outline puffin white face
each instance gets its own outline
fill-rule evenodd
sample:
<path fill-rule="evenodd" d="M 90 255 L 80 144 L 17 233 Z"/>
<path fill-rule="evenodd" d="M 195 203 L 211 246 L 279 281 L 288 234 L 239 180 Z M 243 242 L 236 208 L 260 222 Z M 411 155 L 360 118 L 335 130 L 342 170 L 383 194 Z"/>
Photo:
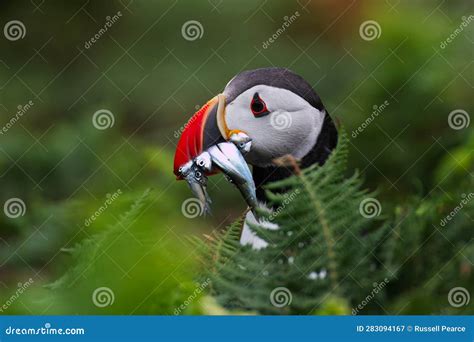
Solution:
<path fill-rule="evenodd" d="M 315 144 L 321 130 L 326 113 L 310 105 L 306 100 L 289 90 L 265 85 L 257 85 L 243 92 L 225 106 L 225 119 L 227 127 L 230 131 L 234 130 L 246 133 L 252 139 L 251 150 L 244 156 L 248 163 L 258 166 L 269 166 L 274 159 L 290 154 L 299 159 L 306 155 Z"/>

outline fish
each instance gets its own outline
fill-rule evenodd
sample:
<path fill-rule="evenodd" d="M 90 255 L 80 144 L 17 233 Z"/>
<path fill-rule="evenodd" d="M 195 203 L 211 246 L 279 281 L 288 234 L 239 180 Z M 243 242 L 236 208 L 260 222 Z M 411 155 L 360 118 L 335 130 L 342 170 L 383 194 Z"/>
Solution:
<path fill-rule="evenodd" d="M 239 190 L 250 208 L 254 210 L 257 206 L 256 187 L 249 167 L 240 151 L 234 143 L 230 142 L 224 142 L 210 147 L 208 151 L 211 156 L 212 161 L 231 181 Z"/>
<path fill-rule="evenodd" d="M 222 171 L 228 180 L 237 187 L 252 211 L 254 211 L 257 206 L 256 187 L 250 169 L 244 158 L 243 154 L 250 146 L 251 141 L 247 138 L 241 136 L 233 142 L 223 142 L 212 146 L 194 159 L 179 168 L 179 172 L 181 176 L 185 180 L 196 198 L 199 200 L 203 214 L 211 214 L 210 205 L 212 202 L 207 191 L 207 178 L 206 174 L 215 172 L 217 170 Z"/>

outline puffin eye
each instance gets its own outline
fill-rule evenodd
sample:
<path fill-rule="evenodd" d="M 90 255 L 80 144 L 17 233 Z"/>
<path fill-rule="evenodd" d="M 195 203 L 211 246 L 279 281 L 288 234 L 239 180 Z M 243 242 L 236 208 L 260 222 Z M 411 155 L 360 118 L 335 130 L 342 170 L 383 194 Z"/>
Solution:
<path fill-rule="evenodd" d="M 255 117 L 260 117 L 269 114 L 269 112 L 264 101 L 261 99 L 258 93 L 255 93 L 251 102 L 250 108 L 252 112 Z"/>

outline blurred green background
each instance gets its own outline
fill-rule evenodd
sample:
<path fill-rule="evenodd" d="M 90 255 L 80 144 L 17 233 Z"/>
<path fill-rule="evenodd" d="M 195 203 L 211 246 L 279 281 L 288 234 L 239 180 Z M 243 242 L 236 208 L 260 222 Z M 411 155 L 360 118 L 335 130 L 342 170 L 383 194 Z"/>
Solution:
<path fill-rule="evenodd" d="M 17 197 L 25 203 L 25 215 L 15 218 L 0 214 L 0 304 L 10 302 L 1 314 L 171 314 L 196 291 L 197 254 L 186 242 L 188 237 L 222 229 L 242 214 L 245 206 L 238 192 L 220 176 L 210 178 L 209 192 L 214 200 L 212 217 L 190 219 L 182 214 L 181 204 L 192 195 L 185 184 L 174 180 L 172 160 L 180 129 L 197 108 L 219 92 L 234 75 L 243 70 L 271 66 L 288 67 L 305 78 L 319 94 L 332 117 L 344 125 L 351 136 L 350 171 L 361 169 L 368 188 L 379 189 L 381 202 L 402 203 L 415 194 L 425 196 L 434 190 L 448 192 L 465 177 L 472 177 L 474 141 L 473 124 L 457 131 L 449 126 L 448 115 L 457 109 L 473 114 L 474 65 L 473 61 L 474 23 L 470 22 L 448 43 L 443 44 L 473 11 L 472 1 L 231 1 L 160 1 L 128 0 L 56 2 L 2 1 L 0 7 L 1 27 L 15 19 L 24 24 L 25 37 L 14 41 L 0 35 L 0 127 L 7 125 L 21 106 L 34 103 L 0 138 L 0 204 Z M 101 131 L 93 126 L 93 114 L 104 108 L 113 114 L 114 125 Z M 114 304 L 103 308 L 90 298 L 99 287 L 113 289 Z M 191 41 L 183 36 L 182 27 L 191 19 L 200 22 L 202 35 Z M 369 19 L 379 23 L 379 36 L 368 40 L 361 37 L 360 26 Z M 185 309 L 185 313 L 212 313 L 219 309 L 210 304 L 200 306 L 194 298 Z M 352 134 L 381 104 L 385 107 L 360 134 Z M 90 225 L 85 222 L 119 190 L 120 194 Z M 265 44 L 296 11 L 298 15 L 271 44 Z M 10 299 L 30 278 L 34 281 L 18 298 Z M 99 33 L 109 20 L 114 20 L 105 33 Z M 100 37 L 93 44 L 89 42 L 97 33 Z M 459 194 L 451 196 L 458 203 Z"/>

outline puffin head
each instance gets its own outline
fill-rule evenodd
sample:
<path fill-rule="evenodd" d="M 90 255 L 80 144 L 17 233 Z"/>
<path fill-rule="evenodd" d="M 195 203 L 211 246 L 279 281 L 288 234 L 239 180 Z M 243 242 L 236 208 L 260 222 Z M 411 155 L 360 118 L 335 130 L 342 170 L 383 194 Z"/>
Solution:
<path fill-rule="evenodd" d="M 261 167 L 272 165 L 274 160 L 285 155 L 291 155 L 298 159 L 303 158 L 314 146 L 321 131 L 326 113 L 319 98 L 308 83 L 301 77 L 286 69 L 276 68 L 267 68 L 242 72 L 232 79 L 223 90 L 227 103 L 225 111 L 226 135 L 229 140 L 229 133 L 236 132 L 243 132 L 249 136 L 252 141 L 252 147 L 244 157 L 250 164 Z"/>
<path fill-rule="evenodd" d="M 192 190 L 202 202 L 205 210 L 210 205 L 205 187 L 206 176 L 222 171 L 237 185 L 251 207 L 256 206 L 256 198 L 265 201 L 262 186 L 267 182 L 288 177 L 292 172 L 285 167 L 275 165 L 274 160 L 289 154 L 301 162 L 303 168 L 315 163 L 323 164 L 337 143 L 337 132 L 333 123 L 319 97 L 312 88 L 303 78 L 284 68 L 263 68 L 243 72 L 235 76 L 226 86 L 223 92 L 204 105 L 186 124 L 178 144 L 175 157 L 174 171 L 179 179 L 186 179 Z M 253 177 L 248 167 L 247 163 L 253 166 Z"/>

